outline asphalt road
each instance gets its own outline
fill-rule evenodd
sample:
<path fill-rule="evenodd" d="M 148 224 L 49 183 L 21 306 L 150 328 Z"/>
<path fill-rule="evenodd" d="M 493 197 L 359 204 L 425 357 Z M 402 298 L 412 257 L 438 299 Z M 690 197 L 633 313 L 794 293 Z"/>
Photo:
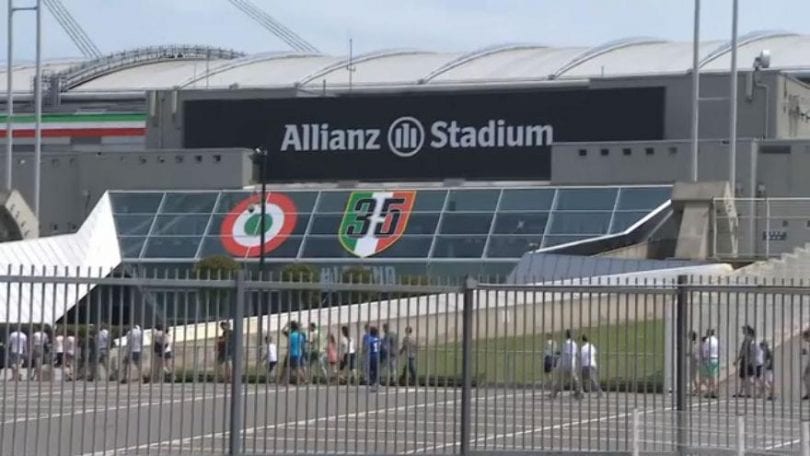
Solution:
<path fill-rule="evenodd" d="M 737 414 L 745 413 L 747 447 L 778 454 L 799 452 L 800 418 L 807 413 L 808 403 L 791 400 L 767 401 L 760 399 L 691 400 L 681 422 L 673 411 L 673 398 L 666 394 L 632 394 L 608 392 L 603 399 L 591 394 L 578 401 L 566 393 L 552 400 L 541 389 L 492 387 L 473 390 L 471 448 L 478 450 L 578 450 L 627 451 L 633 434 L 633 409 L 639 410 L 638 438 L 643 451 L 671 451 L 679 438 L 692 445 L 713 449 L 733 448 L 736 443 Z M 130 384 L 78 382 L 1 382 L 0 389 L 3 399 L 0 409 L 0 446 L 3 455 L 204 454 L 224 454 L 228 446 L 229 386 L 222 384 Z M 248 454 L 301 453 L 403 454 L 407 453 L 446 454 L 457 453 L 460 429 L 460 390 L 453 388 L 424 388 L 386 387 L 374 392 L 363 386 L 280 386 L 272 385 L 250 385 L 244 390 L 242 445 Z M 686 431 L 678 433 L 679 423 Z"/>

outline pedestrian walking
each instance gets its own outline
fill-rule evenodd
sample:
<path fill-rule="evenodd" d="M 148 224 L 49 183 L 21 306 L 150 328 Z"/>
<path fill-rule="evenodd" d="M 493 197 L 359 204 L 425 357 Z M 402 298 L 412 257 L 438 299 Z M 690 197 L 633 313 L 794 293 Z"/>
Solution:
<path fill-rule="evenodd" d="M 398 368 L 398 364 L 399 338 L 397 333 L 391 329 L 388 323 L 382 324 L 382 342 L 380 355 L 382 376 L 383 381 L 385 385 L 391 385 L 396 379 Z"/>
<path fill-rule="evenodd" d="M 29 368 L 29 378 L 32 380 L 43 381 L 43 367 L 45 362 L 46 348 L 49 343 L 49 340 L 46 332 L 40 327 L 31 335 L 31 362 Z"/>
<path fill-rule="evenodd" d="M 737 392 L 732 397 L 741 397 L 751 398 L 756 381 L 755 364 L 755 359 L 756 355 L 754 347 L 757 345 L 754 339 L 754 334 L 753 329 L 748 325 L 744 325 L 741 329 L 743 336 L 737 355 L 733 364 L 737 368 L 739 380 Z"/>
<path fill-rule="evenodd" d="M 403 339 L 399 354 L 406 357 L 406 365 L 403 369 L 401 377 L 402 381 L 400 383 L 407 386 L 410 385 L 417 386 L 417 373 L 416 358 L 418 351 L 418 345 L 416 339 L 413 334 L 413 327 L 407 326 L 405 332 L 405 336 Z M 406 376 L 406 371 L 408 375 Z"/>
<path fill-rule="evenodd" d="M 20 329 L 18 328 L 11 332 L 8 339 L 9 353 L 9 364 L 12 369 L 12 381 L 22 381 L 21 370 L 29 351 L 28 340 L 28 336 Z"/>
<path fill-rule="evenodd" d="M 215 356 L 218 374 L 224 383 L 230 382 L 232 377 L 231 373 L 233 354 L 234 350 L 233 343 L 233 333 L 228 322 L 222 320 L 220 327 L 221 332 L 215 342 Z"/>
<path fill-rule="evenodd" d="M 597 348 L 591 343 L 586 335 L 581 335 L 582 346 L 580 350 L 580 361 L 582 376 L 585 392 L 597 392 L 599 398 L 603 397 L 603 391 L 599 382 L 597 360 Z"/>
<path fill-rule="evenodd" d="M 346 377 L 347 381 L 356 381 L 356 348 L 354 340 L 350 337 L 349 327 L 345 325 L 341 327 L 341 338 L 339 348 L 341 358 L 341 362 L 339 368 L 341 372 L 346 372 Z"/>
<path fill-rule="evenodd" d="M 265 359 L 267 376 L 268 380 L 273 376 L 276 366 L 278 362 L 278 351 L 277 346 L 272 337 L 272 336 L 267 335 L 264 340 L 265 342 Z"/>
<path fill-rule="evenodd" d="M 64 341 L 65 337 L 61 329 L 57 327 L 55 330 L 55 334 L 53 347 L 55 355 L 54 364 L 55 367 L 62 368 L 64 365 Z"/>
<path fill-rule="evenodd" d="M 72 330 L 68 329 L 64 340 L 64 361 L 63 374 L 65 380 L 73 380 L 76 366 L 75 365 L 77 344 L 75 334 Z"/>
<path fill-rule="evenodd" d="M 106 325 L 101 325 L 98 331 L 96 338 L 97 359 L 95 364 L 96 370 L 94 374 L 96 378 L 101 379 L 110 380 L 109 358 L 111 343 L 110 332 Z"/>
<path fill-rule="evenodd" d="M 366 384 L 372 392 L 376 392 L 379 385 L 380 363 L 381 341 L 378 328 L 375 326 L 370 326 L 367 341 L 367 350 L 366 352 L 368 368 L 368 375 Z"/>
<path fill-rule="evenodd" d="M 152 382 L 160 381 L 163 374 L 165 357 L 164 356 L 166 349 L 165 331 L 162 324 L 156 324 L 152 331 L 152 351 L 151 376 Z"/>
<path fill-rule="evenodd" d="M 369 352 L 370 330 L 370 325 L 366 322 L 363 327 L 364 331 L 361 339 L 360 356 L 361 354 L 362 372 L 361 371 L 363 382 L 368 382 L 370 374 L 369 369 L 369 358 L 368 354 Z"/>
<path fill-rule="evenodd" d="M 802 398 L 802 400 L 810 400 L 810 361 L 806 361 L 805 364 L 802 375 L 802 381 L 805 390 L 805 394 Z M 805 329 L 802 334 L 802 341 L 806 344 L 810 344 L 810 329 Z M 802 348 L 802 355 L 807 357 L 809 353 L 807 348 Z"/>
<path fill-rule="evenodd" d="M 326 354 L 329 370 L 328 372 L 330 380 L 337 375 L 338 366 L 339 362 L 339 351 L 337 342 L 333 333 L 329 333 L 327 339 Z"/>
<path fill-rule="evenodd" d="M 763 340 L 760 345 L 763 361 L 763 369 L 762 394 L 765 395 L 768 400 L 775 400 L 774 381 L 774 357 L 773 352 L 767 341 Z"/>
<path fill-rule="evenodd" d="M 130 369 L 134 368 L 138 382 L 143 383 L 142 362 L 143 338 L 143 331 L 138 324 L 134 324 L 129 330 L 126 335 L 127 347 L 127 351 L 128 355 L 125 362 L 125 371 L 121 382 L 124 383 L 128 382 L 130 378 Z"/>
<path fill-rule="evenodd" d="M 720 365 L 719 356 L 720 352 L 719 341 L 715 334 L 715 329 L 708 329 L 706 336 L 701 348 L 701 357 L 703 364 L 703 373 L 706 384 L 706 397 L 709 398 L 717 399 L 719 395 L 718 386 L 718 381 L 720 369 Z"/>
<path fill-rule="evenodd" d="M 701 378 L 700 374 L 701 358 L 701 352 L 700 345 L 696 331 L 691 331 L 689 339 L 689 350 L 687 354 L 688 358 L 688 371 L 691 390 L 691 394 L 697 396 L 701 395 Z"/>
<path fill-rule="evenodd" d="M 578 346 L 573 337 L 570 329 L 565 332 L 566 339 L 562 345 L 560 360 L 556 369 L 556 377 L 554 386 L 550 397 L 553 398 L 557 396 L 561 390 L 567 386 L 573 390 L 573 396 L 579 400 L 582 396 L 582 389 L 578 374 L 577 364 L 578 350 Z"/>
<path fill-rule="evenodd" d="M 314 382 L 316 372 L 320 373 L 321 377 L 327 382 L 328 377 L 325 348 L 326 350 L 326 341 L 317 323 L 311 322 L 309 325 L 309 333 L 306 338 L 309 363 L 309 369 L 310 381 Z"/>
<path fill-rule="evenodd" d="M 306 342 L 306 338 L 297 321 L 290 321 L 282 330 L 282 334 L 288 338 L 288 351 L 287 364 L 288 368 L 286 381 L 288 384 L 293 381 L 296 385 L 306 382 L 303 371 L 304 357 L 304 351 Z"/>
<path fill-rule="evenodd" d="M 167 379 L 172 383 L 174 380 L 174 364 L 173 341 L 170 329 L 167 328 L 164 332 L 163 340 L 164 344 L 164 351 L 162 355 L 163 359 L 163 366 L 162 375 L 164 380 Z"/>

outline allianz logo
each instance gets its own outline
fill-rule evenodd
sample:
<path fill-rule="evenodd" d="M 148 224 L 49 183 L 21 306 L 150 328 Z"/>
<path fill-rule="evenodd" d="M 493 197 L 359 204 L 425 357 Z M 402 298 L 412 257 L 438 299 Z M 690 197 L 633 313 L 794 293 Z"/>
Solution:
<path fill-rule="evenodd" d="M 421 121 L 411 116 L 404 116 L 397 119 L 390 124 L 385 135 L 380 128 L 367 128 L 349 129 L 331 128 L 328 123 L 286 124 L 280 150 L 304 152 L 321 151 L 368 151 L 381 150 L 385 144 L 389 151 L 398 156 L 406 158 L 417 154 L 428 144 L 431 149 L 507 148 L 547 146 L 553 144 L 553 126 L 540 124 L 518 125 L 509 124 L 504 119 L 491 119 L 479 125 L 466 125 L 454 120 L 450 121 L 440 120 L 435 121 L 426 129 Z"/>

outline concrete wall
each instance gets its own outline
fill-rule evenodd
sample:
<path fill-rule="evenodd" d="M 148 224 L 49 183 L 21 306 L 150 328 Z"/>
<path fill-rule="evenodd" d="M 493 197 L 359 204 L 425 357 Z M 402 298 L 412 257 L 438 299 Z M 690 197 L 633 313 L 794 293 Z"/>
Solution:
<path fill-rule="evenodd" d="M 120 189 L 148 189 L 152 190 L 169 189 L 204 189 L 241 188 L 250 183 L 252 170 L 251 163 L 246 151 L 235 149 L 181 151 L 180 150 L 108 152 L 85 153 L 81 152 L 43 152 L 41 178 L 41 205 L 40 232 L 42 236 L 75 232 L 106 190 Z M 29 152 L 18 152 L 14 158 L 14 185 L 33 208 L 33 154 Z M 0 164 L 0 173 L 5 174 L 5 161 Z"/>

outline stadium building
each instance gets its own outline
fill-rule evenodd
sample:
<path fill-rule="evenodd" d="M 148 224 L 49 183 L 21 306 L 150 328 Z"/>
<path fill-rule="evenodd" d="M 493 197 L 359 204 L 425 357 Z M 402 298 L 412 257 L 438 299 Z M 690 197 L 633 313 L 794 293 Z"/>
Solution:
<path fill-rule="evenodd" d="M 798 204 L 763 203 L 764 199 L 810 195 L 810 183 L 804 175 L 810 160 L 810 36 L 764 31 L 739 38 L 738 135 L 733 189 L 729 161 L 729 43 L 701 42 L 699 183 L 690 185 L 691 43 L 644 38 L 620 40 L 591 48 L 561 48 L 524 44 L 496 46 L 467 53 L 391 50 L 347 58 L 309 53 L 244 54 L 236 51 L 192 46 L 153 47 L 121 52 L 97 59 L 47 62 L 45 76 L 41 211 L 38 223 L 20 202 L 6 211 L 8 239 L 41 237 L 0 245 L 5 263 L 95 267 L 107 272 L 119 267 L 186 267 L 207 256 L 224 254 L 254 264 L 259 256 L 259 180 L 268 183 L 265 254 L 271 271 L 295 262 L 318 266 L 323 282 L 338 280 L 345 267 L 369 267 L 378 281 L 394 281 L 404 276 L 512 275 L 519 264 L 526 276 L 545 276 L 538 254 L 598 255 L 587 266 L 624 272 L 673 266 L 661 260 L 744 262 L 792 251 L 810 240 L 810 219 Z M 13 184 L 28 206 L 33 206 L 32 65 L 18 65 L 13 74 L 15 97 Z M 582 276 L 582 263 L 562 276 Z M 607 266 L 597 264 L 609 257 L 624 257 Z M 255 149 L 268 151 L 262 160 Z"/>

